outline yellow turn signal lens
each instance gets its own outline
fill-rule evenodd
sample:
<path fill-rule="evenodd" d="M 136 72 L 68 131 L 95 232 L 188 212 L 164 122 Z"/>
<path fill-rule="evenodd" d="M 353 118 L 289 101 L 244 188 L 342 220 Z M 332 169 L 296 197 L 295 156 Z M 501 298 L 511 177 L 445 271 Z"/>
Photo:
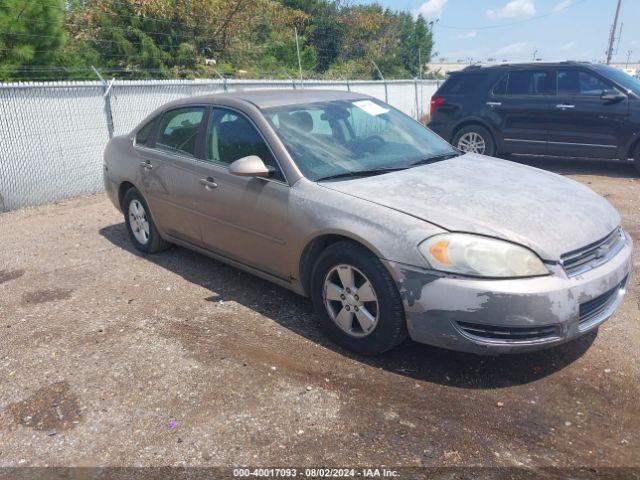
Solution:
<path fill-rule="evenodd" d="M 429 251 L 433 258 L 442 264 L 450 266 L 451 262 L 449 258 L 448 253 L 449 242 L 445 240 L 442 240 L 430 246 Z"/>

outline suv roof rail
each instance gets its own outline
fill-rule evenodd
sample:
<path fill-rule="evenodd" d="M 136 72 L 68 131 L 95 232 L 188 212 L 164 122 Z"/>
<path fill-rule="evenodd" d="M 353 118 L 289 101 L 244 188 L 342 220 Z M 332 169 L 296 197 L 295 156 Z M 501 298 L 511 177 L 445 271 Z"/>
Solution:
<path fill-rule="evenodd" d="M 548 62 L 517 62 L 513 63 L 505 62 L 487 65 L 476 64 L 470 65 L 458 71 L 465 71 L 477 69 L 497 68 L 506 67 L 531 67 L 542 66 L 565 65 L 573 65 L 571 64 L 579 65 L 589 65 L 593 63 L 589 61 L 585 61 L 565 60 L 566 61 Z"/>

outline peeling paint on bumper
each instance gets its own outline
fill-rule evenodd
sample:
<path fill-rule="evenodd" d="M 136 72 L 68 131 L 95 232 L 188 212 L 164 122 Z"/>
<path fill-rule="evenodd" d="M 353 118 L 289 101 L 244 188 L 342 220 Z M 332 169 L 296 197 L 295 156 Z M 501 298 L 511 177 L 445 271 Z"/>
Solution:
<path fill-rule="evenodd" d="M 395 280 L 403 299 L 409 333 L 412 339 L 419 342 L 454 350 L 485 354 L 524 352 L 546 348 L 566 342 L 585 334 L 594 329 L 611 316 L 622 300 L 632 265 L 632 241 L 628 235 L 624 248 L 607 263 L 570 279 L 559 266 L 551 266 L 552 273 L 548 276 L 524 279 L 492 280 L 456 277 L 428 270 L 387 261 L 385 263 Z M 540 326 L 554 333 L 524 338 L 490 338 L 473 334 L 461 327 L 460 322 L 464 325 L 495 327 L 500 331 L 510 330 L 525 332 Z M 600 297 L 610 291 L 612 296 L 599 314 L 589 321 L 580 323 L 580 305 Z"/>

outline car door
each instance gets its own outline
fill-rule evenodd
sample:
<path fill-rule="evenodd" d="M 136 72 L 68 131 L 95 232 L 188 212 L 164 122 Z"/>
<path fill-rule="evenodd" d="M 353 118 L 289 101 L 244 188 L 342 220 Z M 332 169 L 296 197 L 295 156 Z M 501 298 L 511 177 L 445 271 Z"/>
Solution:
<path fill-rule="evenodd" d="M 553 72 L 547 69 L 515 69 L 507 72 L 497 83 L 492 90 L 486 102 L 487 114 L 495 128 L 498 136 L 497 141 L 500 146 L 500 150 L 508 153 L 545 154 L 547 150 L 548 131 L 547 126 L 547 117 L 551 101 L 551 95 L 555 92 Z"/>
<path fill-rule="evenodd" d="M 202 247 L 200 228 L 195 210 L 194 192 L 199 186 L 200 175 L 197 166 L 197 159 L 202 153 L 201 140 L 206 110 L 206 106 L 189 106 L 169 110 L 162 115 L 155 137 L 150 146 L 139 149 L 140 165 L 142 172 L 142 189 L 154 219 L 160 230 L 166 235 Z"/>
<path fill-rule="evenodd" d="M 200 166 L 200 184 L 195 198 L 203 244 L 209 250 L 289 281 L 291 260 L 289 237 L 291 227 L 288 221 L 289 187 L 274 154 L 252 121 L 241 112 L 224 107 L 214 107 L 209 117 L 204 142 L 204 161 Z M 241 177 L 229 173 L 229 164 L 248 155 L 257 155 L 269 166 L 274 168 L 270 178 Z"/>
<path fill-rule="evenodd" d="M 626 127 L 629 117 L 629 99 L 610 82 L 598 75 L 585 69 L 567 67 L 557 69 L 557 96 L 553 104 L 554 113 L 549 123 L 549 152 L 554 155 L 602 158 L 617 158 L 619 146 L 625 144 L 629 134 Z M 621 96 L 615 101 L 601 99 L 604 91 L 615 92 Z"/>

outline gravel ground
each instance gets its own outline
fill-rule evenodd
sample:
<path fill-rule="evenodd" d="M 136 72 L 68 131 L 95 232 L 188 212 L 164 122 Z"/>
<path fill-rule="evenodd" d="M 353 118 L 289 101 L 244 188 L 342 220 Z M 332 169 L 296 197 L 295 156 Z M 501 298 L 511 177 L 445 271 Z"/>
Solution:
<path fill-rule="evenodd" d="M 122 218 L 103 194 L 0 215 L 0 465 L 144 466 L 179 465 L 200 466 L 422 466 L 640 466 L 640 285 L 637 274 L 630 282 L 628 295 L 618 312 L 595 334 L 558 348 L 533 354 L 484 358 L 442 350 L 409 342 L 377 359 L 359 357 L 331 345 L 317 329 L 309 300 L 180 247 L 148 258 L 139 255 L 130 247 Z M 640 247 L 640 181 L 632 167 L 588 162 L 526 159 L 530 163 L 568 175 L 607 197 L 622 212 L 625 227 Z"/>

